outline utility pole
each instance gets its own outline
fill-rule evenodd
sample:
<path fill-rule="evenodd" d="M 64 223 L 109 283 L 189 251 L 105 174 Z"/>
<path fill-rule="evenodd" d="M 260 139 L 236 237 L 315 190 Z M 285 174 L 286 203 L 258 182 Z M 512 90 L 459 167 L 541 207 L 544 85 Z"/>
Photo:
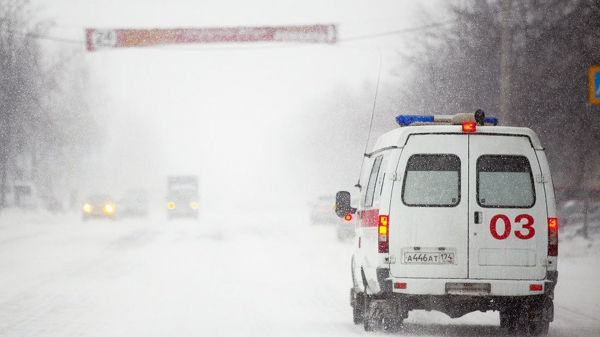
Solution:
<path fill-rule="evenodd" d="M 500 83 L 500 111 L 507 123 L 507 125 L 513 125 L 515 121 L 511 111 L 510 100 L 510 73 L 511 59 L 512 39 L 510 31 L 511 26 L 510 23 L 510 16 L 512 0 L 502 0 L 501 37 L 501 61 L 500 68 L 501 66 Z"/>

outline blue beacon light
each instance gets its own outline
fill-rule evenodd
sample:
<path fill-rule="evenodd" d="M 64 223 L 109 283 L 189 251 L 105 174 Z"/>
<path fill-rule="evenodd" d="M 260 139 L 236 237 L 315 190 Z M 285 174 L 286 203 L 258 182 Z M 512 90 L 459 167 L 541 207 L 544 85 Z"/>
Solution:
<path fill-rule="evenodd" d="M 401 126 L 408 126 L 413 123 L 419 123 L 417 122 L 426 123 L 430 123 L 434 122 L 434 117 L 433 115 L 429 116 L 417 115 L 400 115 L 396 117 L 396 119 L 397 123 Z"/>
<path fill-rule="evenodd" d="M 437 122 L 446 123 L 450 123 L 450 116 L 440 116 L 430 115 L 400 115 L 396 117 L 397 123 L 401 126 L 408 126 L 414 123 L 430 123 Z M 484 122 L 485 124 L 489 124 L 494 126 L 498 125 L 499 121 L 497 117 L 491 116 L 489 117 L 485 117 Z"/>

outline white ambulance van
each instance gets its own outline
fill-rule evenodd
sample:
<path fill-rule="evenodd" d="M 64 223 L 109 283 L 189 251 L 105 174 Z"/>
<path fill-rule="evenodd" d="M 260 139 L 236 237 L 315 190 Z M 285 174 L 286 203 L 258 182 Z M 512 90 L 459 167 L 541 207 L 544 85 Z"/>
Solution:
<path fill-rule="evenodd" d="M 336 212 L 340 217 L 353 212 L 357 220 L 354 254 L 351 261 L 353 286 L 350 291 L 355 324 L 363 323 L 366 331 L 398 329 L 411 310 L 437 310 L 455 318 L 474 311 L 499 310 L 500 325 L 515 334 L 545 335 L 553 318 L 553 293 L 557 280 L 558 225 L 552 181 L 544 149 L 535 133 L 529 128 L 496 126 L 499 121 L 494 117 L 486 117 L 480 109 L 474 114 L 459 114 L 451 116 L 398 116 L 397 121 L 401 127 L 381 136 L 371 153 L 365 155 L 364 170 L 357 186 L 361 189 L 359 206 L 353 209 L 350 203 L 350 193 L 341 190 L 336 197 Z"/>

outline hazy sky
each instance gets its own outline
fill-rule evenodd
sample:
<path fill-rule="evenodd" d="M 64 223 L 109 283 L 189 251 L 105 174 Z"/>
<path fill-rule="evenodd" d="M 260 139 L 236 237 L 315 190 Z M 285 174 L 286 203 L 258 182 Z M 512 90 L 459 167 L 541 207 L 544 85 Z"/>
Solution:
<path fill-rule="evenodd" d="M 259 44 L 174 46 L 100 51 L 86 54 L 85 61 L 92 75 L 94 95 L 98 95 L 91 108 L 111 127 L 107 146 L 111 159 L 99 156 L 94 159 L 109 167 L 111 183 L 121 187 L 144 184 L 151 177 L 153 187 L 164 186 L 167 174 L 194 173 L 200 176 L 203 201 L 211 206 L 236 207 L 243 205 L 266 205 L 304 202 L 312 196 L 341 188 L 339 180 L 323 187 L 323 180 L 308 176 L 309 168 L 317 163 L 307 162 L 302 144 L 304 128 L 320 121 L 313 110 L 316 102 L 327 100 L 334 88 L 341 85 L 358 90 L 368 82 L 375 83 L 379 66 L 378 46 L 384 55 L 382 82 L 389 76 L 389 69 L 398 66 L 393 56 L 401 44 L 398 36 L 343 43 L 337 45 Z M 434 1 L 369 1 L 347 0 L 331 1 L 301 0 L 293 1 L 237 0 L 200 1 L 184 0 L 155 1 L 139 0 L 108 0 L 100 1 L 55 0 L 33 2 L 41 7 L 40 16 L 53 19 L 56 24 L 50 35 L 83 40 L 85 28 L 160 28 L 283 25 L 304 24 L 339 24 L 339 39 L 424 25 L 414 18 L 422 5 L 433 6 Z M 368 109 L 364 114 L 367 122 L 370 114 Z M 341 167 L 346 171 L 359 169 Z"/>

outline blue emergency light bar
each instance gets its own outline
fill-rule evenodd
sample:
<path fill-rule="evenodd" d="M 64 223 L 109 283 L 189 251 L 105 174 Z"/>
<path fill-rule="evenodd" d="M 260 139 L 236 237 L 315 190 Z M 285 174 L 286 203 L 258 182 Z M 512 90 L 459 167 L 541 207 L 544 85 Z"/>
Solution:
<path fill-rule="evenodd" d="M 396 117 L 397 123 L 401 126 L 408 126 L 414 123 L 428 123 L 451 124 L 452 115 L 400 115 Z M 484 124 L 489 124 L 495 126 L 497 125 L 499 121 L 497 117 L 485 117 Z"/>
<path fill-rule="evenodd" d="M 396 117 L 396 119 L 397 123 L 401 126 L 408 126 L 414 123 L 420 122 L 421 123 L 433 123 L 434 121 L 434 117 L 433 115 L 429 116 L 417 115 L 400 115 Z"/>
<path fill-rule="evenodd" d="M 496 117 L 492 117 L 487 117 L 484 119 L 484 123 L 487 124 L 492 124 L 494 126 L 498 125 L 499 121 L 500 120 Z"/>

